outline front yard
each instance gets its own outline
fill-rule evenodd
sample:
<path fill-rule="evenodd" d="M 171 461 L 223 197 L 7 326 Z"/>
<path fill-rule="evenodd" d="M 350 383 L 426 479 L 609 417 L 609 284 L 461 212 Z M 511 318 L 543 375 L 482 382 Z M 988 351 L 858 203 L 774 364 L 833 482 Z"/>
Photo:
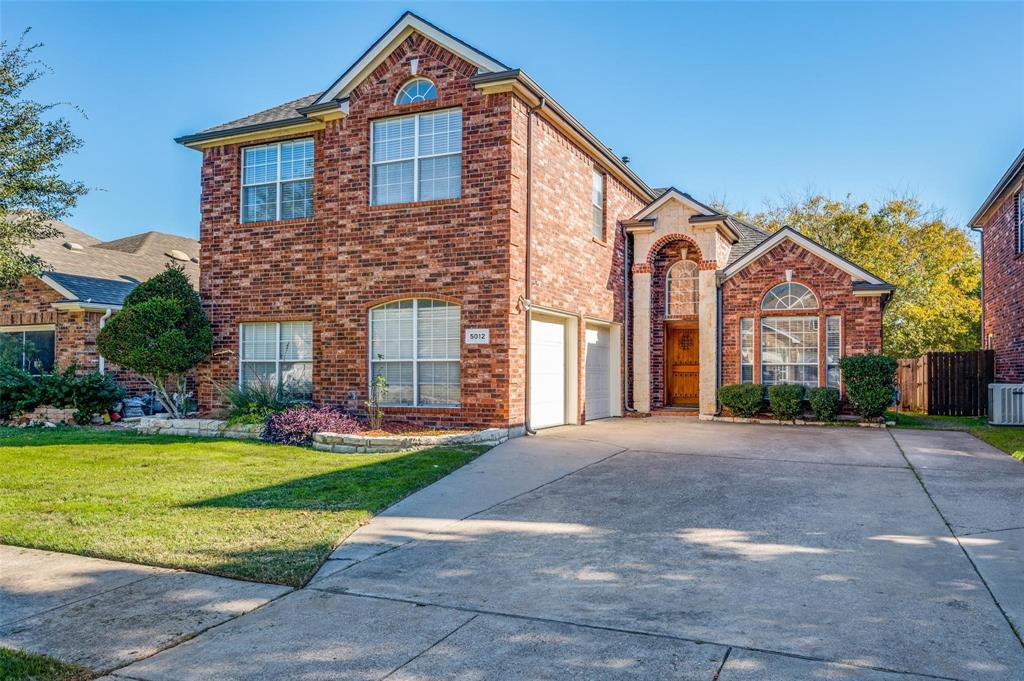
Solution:
<path fill-rule="evenodd" d="M 133 432 L 74 429 L 0 429 L 0 543 L 197 571 L 262 582 L 299 585 L 310 578 L 335 545 L 375 513 L 468 462 L 488 448 L 479 446 L 444 446 L 421 451 L 378 454 L 325 454 L 303 448 L 244 441 L 140 435 Z"/>
<path fill-rule="evenodd" d="M 965 431 L 1018 459 L 1024 461 L 1024 427 L 989 426 L 985 417 L 932 416 L 925 414 L 889 412 L 886 417 L 895 422 L 897 428 L 949 430 Z"/>

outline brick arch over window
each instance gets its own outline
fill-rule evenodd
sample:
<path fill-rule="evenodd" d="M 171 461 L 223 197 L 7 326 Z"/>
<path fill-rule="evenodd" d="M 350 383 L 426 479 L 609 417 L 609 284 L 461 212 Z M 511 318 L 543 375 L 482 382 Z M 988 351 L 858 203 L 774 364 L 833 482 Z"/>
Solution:
<path fill-rule="evenodd" d="M 693 257 L 687 258 L 696 261 L 700 270 L 712 270 L 717 269 L 717 262 L 714 260 L 706 260 L 698 244 L 689 236 L 682 234 L 668 234 L 658 239 L 651 247 L 648 252 L 646 259 L 648 265 L 653 266 L 661 251 L 668 245 L 678 242 L 683 242 L 689 252 L 692 248 Z"/>

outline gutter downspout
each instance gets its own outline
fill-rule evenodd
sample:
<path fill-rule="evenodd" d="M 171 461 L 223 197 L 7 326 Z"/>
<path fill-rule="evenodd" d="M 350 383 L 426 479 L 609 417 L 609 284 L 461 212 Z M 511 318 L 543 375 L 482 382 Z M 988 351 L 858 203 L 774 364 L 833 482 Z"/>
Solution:
<path fill-rule="evenodd" d="M 527 124 L 526 211 L 525 226 L 525 298 L 524 302 L 526 355 L 524 386 L 524 429 L 526 434 L 535 435 L 536 431 L 531 428 L 530 417 L 531 328 L 531 302 L 532 288 L 531 281 L 532 221 L 533 207 L 532 200 L 533 156 L 532 152 L 533 142 L 533 122 L 536 111 L 544 107 L 546 102 L 545 98 L 541 97 L 537 105 L 529 108 Z"/>
<path fill-rule="evenodd" d="M 722 325 L 723 325 L 723 295 L 721 287 L 716 280 L 716 390 L 716 409 L 715 416 L 720 416 L 722 412 L 723 406 L 718 398 L 722 382 L 722 359 L 723 355 L 722 344 L 724 336 Z"/>
<path fill-rule="evenodd" d="M 99 328 L 101 331 L 104 327 L 106 322 L 112 314 L 112 308 L 107 308 L 105 312 L 101 317 L 99 321 Z M 105 374 L 105 359 L 101 353 L 99 359 L 98 370 L 100 374 Z"/>

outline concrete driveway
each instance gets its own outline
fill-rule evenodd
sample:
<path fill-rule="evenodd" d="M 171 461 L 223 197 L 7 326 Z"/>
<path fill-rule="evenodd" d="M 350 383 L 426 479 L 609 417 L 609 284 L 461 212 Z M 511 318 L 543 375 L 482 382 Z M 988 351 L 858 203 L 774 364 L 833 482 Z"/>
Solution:
<path fill-rule="evenodd" d="M 511 441 L 375 519 L 340 548 L 310 585 L 114 674 L 135 679 L 602 679 L 665 678 L 710 681 L 825 679 L 890 681 L 912 678 L 1024 680 L 1024 646 L 1010 624 L 1024 632 L 1024 466 L 966 434 L 845 428 L 798 428 L 712 423 L 672 418 L 611 420 Z"/>

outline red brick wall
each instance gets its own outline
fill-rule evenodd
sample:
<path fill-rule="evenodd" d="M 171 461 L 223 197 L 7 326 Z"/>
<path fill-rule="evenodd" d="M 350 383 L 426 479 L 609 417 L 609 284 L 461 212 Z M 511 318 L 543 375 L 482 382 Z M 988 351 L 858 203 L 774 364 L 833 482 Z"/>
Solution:
<path fill-rule="evenodd" d="M 620 182 L 582 149 L 539 115 L 534 114 L 533 138 L 531 291 L 530 300 L 536 306 L 549 308 L 576 316 L 620 324 L 623 320 L 624 236 L 617 222 L 633 216 L 645 205 L 642 199 Z M 511 266 L 512 294 L 510 299 L 512 348 L 511 416 L 514 422 L 522 423 L 525 411 L 526 336 L 525 329 L 526 317 L 515 308 L 519 296 L 526 296 L 525 277 L 527 142 L 528 105 L 514 97 L 512 107 L 512 160 Z M 592 227 L 592 177 L 595 166 L 605 171 L 605 240 L 595 240 Z M 585 419 L 584 323 L 578 323 L 578 420 Z M 625 359 L 620 357 L 620 366 L 625 366 Z"/>
<path fill-rule="evenodd" d="M 658 250 L 653 257 L 651 281 L 651 315 L 650 352 L 651 362 L 650 373 L 651 409 L 659 409 L 665 406 L 665 354 L 666 288 L 666 279 L 669 268 L 680 260 L 687 259 L 695 262 L 700 266 L 701 256 L 695 244 L 686 240 L 671 241 Z M 674 316 L 673 320 L 697 322 L 698 314 L 683 316 Z"/>
<path fill-rule="evenodd" d="M 831 264 L 790 241 L 784 241 L 723 284 L 723 366 L 722 384 L 740 383 L 739 344 L 739 318 L 749 317 L 754 319 L 754 382 L 760 382 L 760 319 L 762 315 L 799 316 L 793 312 L 762 312 L 759 307 L 764 294 L 775 285 L 785 282 L 785 270 L 793 269 L 793 281 L 807 285 L 819 299 L 819 381 L 824 385 L 825 316 L 841 316 L 842 355 L 849 355 L 880 351 L 882 343 L 882 310 L 880 296 L 853 296 L 851 277 Z"/>
<path fill-rule="evenodd" d="M 1024 383 L 1024 255 L 1016 252 L 1015 193 L 1023 190 L 1019 179 L 1016 188 L 1009 191 L 984 225 L 983 248 L 984 277 L 983 286 L 984 321 L 983 319 L 983 347 L 995 350 L 995 370 L 997 383 Z"/>
<path fill-rule="evenodd" d="M 99 355 L 96 344 L 102 312 L 55 310 L 51 304 L 64 298 L 36 277 L 28 277 L 23 280 L 19 289 L 0 295 L 0 326 L 38 325 L 51 324 L 55 326 L 55 369 L 63 369 L 75 362 L 80 372 L 96 371 L 99 367 Z M 130 394 L 149 392 L 149 387 L 142 378 L 107 361 L 106 369 Z"/>
<path fill-rule="evenodd" d="M 388 407 L 388 420 L 426 424 L 504 425 L 508 423 L 509 210 L 510 206 L 510 95 L 483 95 L 469 83 L 476 68 L 421 37 L 414 34 L 351 93 L 349 115 L 315 134 L 314 217 L 308 220 L 239 225 L 240 145 L 229 145 L 204 153 L 200 292 L 215 328 L 215 356 L 201 367 L 200 404 L 207 409 L 219 404 L 213 383 L 228 385 L 237 379 L 238 324 L 245 321 L 312 319 L 314 331 L 314 400 L 357 409 L 368 394 L 368 308 L 387 300 L 406 297 L 434 297 L 460 303 L 463 327 L 490 328 L 491 344 L 462 347 L 462 407 L 458 409 Z M 463 119 L 462 199 L 369 207 L 369 132 L 372 119 L 460 105 Z M 418 72 L 436 82 L 438 100 L 396 107 L 392 101 L 401 84 L 410 77 L 410 59 L 419 59 Z"/>

